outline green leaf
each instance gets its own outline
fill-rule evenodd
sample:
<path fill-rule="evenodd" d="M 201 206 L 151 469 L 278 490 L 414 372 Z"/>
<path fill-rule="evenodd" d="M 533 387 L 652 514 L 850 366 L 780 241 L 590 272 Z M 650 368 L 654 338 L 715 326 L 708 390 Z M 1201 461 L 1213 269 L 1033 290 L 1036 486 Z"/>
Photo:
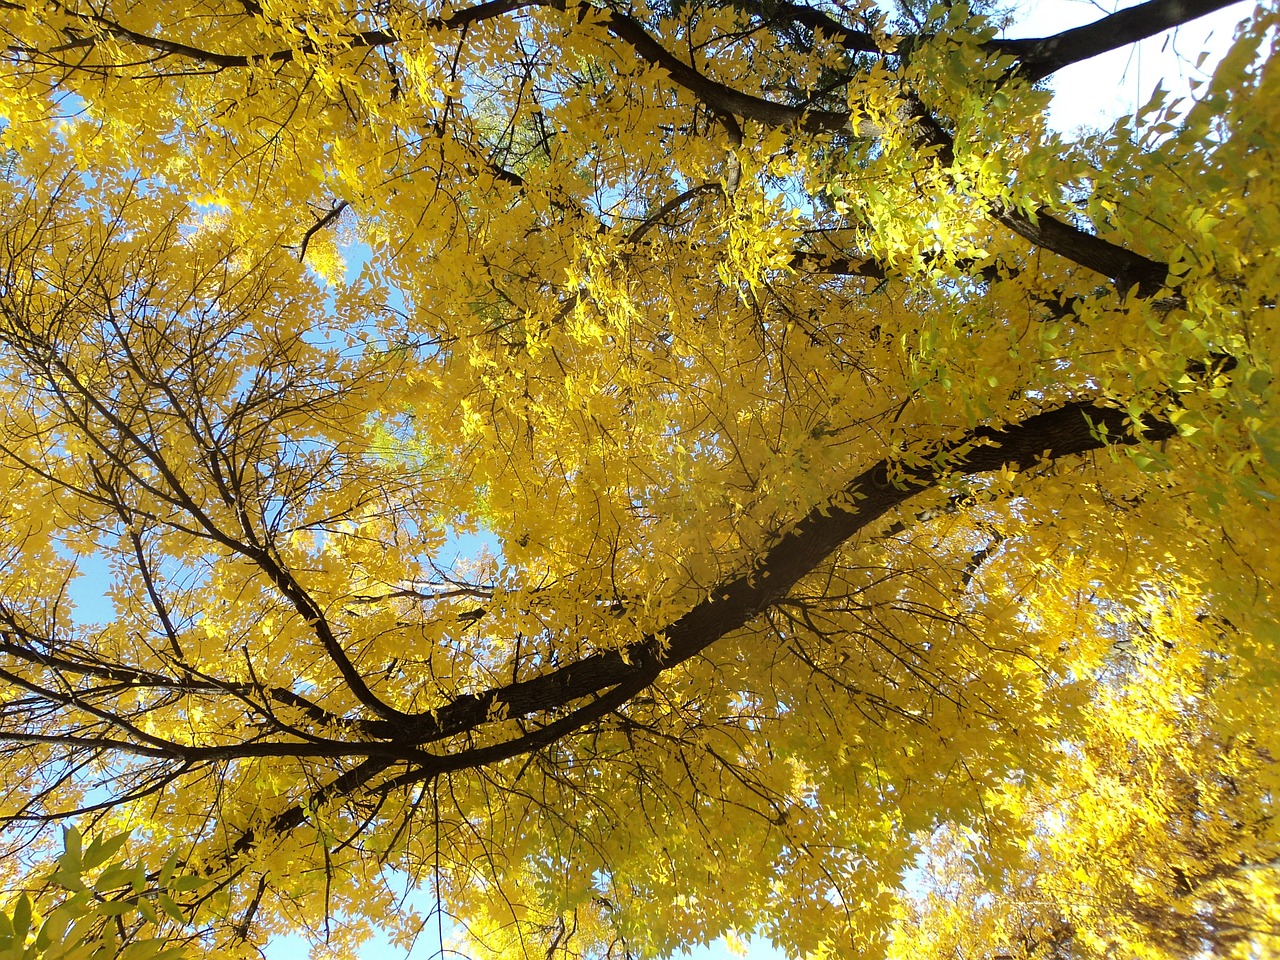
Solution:
<path fill-rule="evenodd" d="M 144 940 L 135 941 L 126 945 L 119 955 L 120 960 L 152 960 L 160 953 L 166 941 L 156 938 Z"/>
<path fill-rule="evenodd" d="M 23 894 L 14 905 L 12 920 L 12 936 L 15 943 L 19 945 L 24 941 L 29 929 L 32 918 L 32 907 L 31 902 L 27 895 Z"/>
<path fill-rule="evenodd" d="M 159 872 L 159 885 L 163 888 L 169 887 L 179 862 L 178 854 L 175 852 L 169 855 Z"/>
<path fill-rule="evenodd" d="M 74 918 L 73 911 L 64 905 L 57 908 L 48 916 L 42 925 L 36 940 L 37 947 L 47 950 L 52 944 L 61 943 Z"/>
<path fill-rule="evenodd" d="M 86 890 L 87 888 L 79 872 L 69 872 L 60 868 L 53 873 L 50 877 L 50 881 L 70 892 L 77 892 Z"/>
<path fill-rule="evenodd" d="M 162 892 L 158 894 L 157 903 L 166 914 L 177 922 L 185 922 L 185 916 L 181 908 L 173 898 L 166 893 Z"/>
<path fill-rule="evenodd" d="M 120 864 L 114 864 L 102 872 L 98 877 L 94 885 L 96 890 L 104 892 L 128 885 L 136 891 L 141 889 L 145 884 L 145 870 L 141 865 L 131 866 Z"/>
<path fill-rule="evenodd" d="M 95 840 L 90 846 L 84 856 L 83 863 L 83 870 L 91 870 L 103 864 L 122 848 L 130 836 L 126 833 L 103 839 Z"/>
<path fill-rule="evenodd" d="M 78 877 L 82 870 L 82 841 L 80 833 L 73 825 L 65 829 L 63 835 L 64 851 L 58 860 L 59 872 Z"/>

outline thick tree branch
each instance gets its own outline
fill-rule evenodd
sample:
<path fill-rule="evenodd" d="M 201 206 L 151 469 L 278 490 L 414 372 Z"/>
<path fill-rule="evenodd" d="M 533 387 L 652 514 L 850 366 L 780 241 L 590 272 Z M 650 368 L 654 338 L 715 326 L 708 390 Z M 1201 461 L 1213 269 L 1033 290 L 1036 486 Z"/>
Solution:
<path fill-rule="evenodd" d="M 367 784 L 395 762 L 387 757 L 371 757 L 366 758 L 310 795 L 306 805 L 296 804 L 274 816 L 260 829 L 250 829 L 241 834 L 232 845 L 226 856 L 227 863 L 254 847 L 262 837 L 284 834 L 306 822 L 312 810 L 331 800 L 351 794 Z"/>
<path fill-rule="evenodd" d="M 1034 218 L 998 202 L 991 206 L 991 215 L 996 220 L 1033 244 L 1097 272 L 1113 280 L 1122 292 L 1136 285 L 1140 297 L 1154 297 L 1164 286 L 1168 276 L 1168 265 L 1149 258 L 1055 218 L 1046 210 L 1040 210 Z"/>
<path fill-rule="evenodd" d="M 659 634 L 650 636 L 621 651 L 600 652 L 540 676 L 461 698 L 415 720 L 409 735 L 418 743 L 438 741 L 476 730 L 491 719 L 523 719 L 536 714 L 560 712 L 579 700 L 677 666 L 735 630 L 787 595 L 791 588 L 860 531 L 922 491 L 937 485 L 945 474 L 927 466 L 901 471 L 887 458 L 866 469 L 830 502 L 812 510 L 773 546 L 754 569 L 726 583 Z M 1122 410 L 1079 401 L 1000 429 L 980 428 L 942 452 L 952 474 L 969 475 L 1010 467 L 1026 470 L 1042 458 L 1053 459 L 1138 441 Z M 1160 441 L 1176 435 L 1173 425 L 1151 417 L 1139 427 L 1143 439 Z M 382 735 L 397 735 L 389 726 Z"/>
<path fill-rule="evenodd" d="M 703 183 L 687 189 L 664 203 L 627 235 L 624 242 L 630 246 L 636 246 L 650 230 L 665 219 L 669 215 L 691 200 L 702 194 L 724 194 L 725 190 L 719 183 Z"/>
<path fill-rule="evenodd" d="M 767 24 L 791 23 L 801 25 L 822 33 L 838 42 L 841 47 L 851 52 L 880 53 L 884 51 L 871 32 L 851 28 L 839 22 L 827 12 L 808 5 L 784 1 L 769 6 L 759 14 Z"/>
<path fill-rule="evenodd" d="M 1031 82 L 1042 80 L 1063 68 L 1178 27 L 1230 5 L 1238 0 L 1148 0 L 1082 26 L 1040 38 L 999 39 L 988 41 L 984 46 L 989 52 L 1014 56 L 1017 60 L 1016 72 Z M 872 33 L 846 26 L 825 10 L 799 3 L 781 2 L 756 13 L 767 24 L 797 24 L 822 32 L 848 51 L 873 54 L 905 50 L 928 37 L 886 37 L 881 41 Z"/>
<path fill-rule="evenodd" d="M 641 58 L 667 71 L 672 80 L 713 110 L 773 127 L 794 127 L 813 133 L 849 133 L 859 136 L 877 137 L 880 132 L 866 125 L 854 131 L 850 125 L 851 115 L 844 111 L 814 111 L 741 92 L 706 76 L 673 54 L 651 36 L 637 20 L 611 9 L 603 20 L 610 33 L 627 44 Z"/>
<path fill-rule="evenodd" d="M 988 203 L 988 213 L 995 220 L 1033 244 L 1112 279 L 1121 290 L 1126 292 L 1135 285 L 1141 297 L 1154 297 L 1164 286 L 1168 276 L 1168 265 L 1135 252 L 1052 216 L 1049 210 L 1041 207 L 1033 217 L 999 200 Z M 955 140 L 918 100 L 912 97 L 910 103 L 915 113 L 920 146 L 936 148 L 939 162 L 946 168 L 955 161 Z"/>
<path fill-rule="evenodd" d="M 880 261 L 871 257 L 855 258 L 836 252 L 831 253 L 812 250 L 801 250 L 793 254 L 789 265 L 795 270 L 813 275 L 842 276 L 855 276 L 884 281 L 890 274 L 890 270 Z"/>
<path fill-rule="evenodd" d="M 1064 67 L 1139 41 L 1184 24 L 1234 3 L 1237 0 L 1149 0 L 1088 24 L 1040 39 L 991 40 L 986 46 L 990 51 L 1014 55 L 1018 59 L 1017 72 L 1031 82 L 1042 80 Z"/>
<path fill-rule="evenodd" d="M 265 827 L 265 834 L 285 833 L 306 821 L 309 809 L 364 789 L 384 792 L 456 771 L 480 767 L 539 750 L 586 727 L 608 713 L 621 708 L 665 672 L 684 663 L 786 598 L 795 585 L 864 529 L 947 476 L 980 474 L 1004 468 L 1027 469 L 1042 461 L 1078 455 L 1112 446 L 1170 439 L 1177 429 L 1166 421 L 1148 416 L 1136 430 L 1123 411 L 1089 402 L 1074 402 L 1003 428 L 980 427 L 942 452 L 950 468 L 944 472 L 928 465 L 904 468 L 885 458 L 862 472 L 830 501 L 807 514 L 772 547 L 754 569 L 726 583 L 664 630 L 620 651 L 603 652 L 526 681 L 459 698 L 415 722 L 413 730 L 390 723 L 382 724 L 382 736 L 421 744 L 475 731 L 488 723 L 523 719 L 539 713 L 562 713 L 559 718 L 513 739 L 436 755 L 408 751 L 400 757 L 407 770 L 373 787 L 370 782 L 398 760 L 364 750 L 365 760 L 321 788 L 304 803 L 278 813 Z M 255 845 L 262 834 L 250 830 L 239 838 L 229 853 L 230 859 Z"/>

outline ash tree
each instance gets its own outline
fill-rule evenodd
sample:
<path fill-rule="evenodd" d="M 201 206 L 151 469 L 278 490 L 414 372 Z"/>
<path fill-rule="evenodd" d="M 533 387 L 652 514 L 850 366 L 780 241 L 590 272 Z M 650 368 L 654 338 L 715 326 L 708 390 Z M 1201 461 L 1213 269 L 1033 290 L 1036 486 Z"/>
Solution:
<path fill-rule="evenodd" d="M 1153 0 L 1043 39 L 1004 39 L 997 13 L 957 3 L 888 17 L 871 3 L 486 0 L 0 0 L 0 873 L 41 902 L 93 905 L 78 941 L 253 955 L 270 934 L 303 930 L 338 955 L 378 927 L 473 956 L 654 957 L 735 931 L 771 938 L 791 956 L 1252 956 L 1275 945 L 1277 733 L 1266 704 L 1276 674 L 1280 196 L 1275 8 L 1260 6 L 1240 27 L 1213 79 L 1185 104 L 1160 96 L 1110 130 L 1067 137 L 1046 127 L 1044 81 L 1063 67 L 1159 34 L 1222 6 L 1217 0 Z M 93 882 L 97 898 L 39 899 L 45 858 L 68 863 L 58 828 L 104 837 L 131 834 L 126 858 Z"/>

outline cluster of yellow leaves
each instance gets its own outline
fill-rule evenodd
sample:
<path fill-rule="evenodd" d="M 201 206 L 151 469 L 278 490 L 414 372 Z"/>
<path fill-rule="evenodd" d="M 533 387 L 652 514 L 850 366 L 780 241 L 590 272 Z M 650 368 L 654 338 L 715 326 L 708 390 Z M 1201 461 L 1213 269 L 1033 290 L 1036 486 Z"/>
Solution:
<path fill-rule="evenodd" d="M 1048 777 L 1011 782 L 987 799 L 1001 823 L 937 829 L 907 882 L 901 915 L 892 932 L 891 957 L 1009 956 L 1136 957 L 1165 960 L 1196 955 L 1242 958 L 1271 955 L 1280 945 L 1280 840 L 1273 811 L 1280 733 L 1272 716 L 1242 716 L 1232 694 L 1275 669 L 1275 651 L 1240 649 L 1233 641 L 1234 626 L 1198 608 L 1193 583 L 1151 587 L 1141 603 L 1129 608 L 1097 607 L 1090 615 L 1118 649 L 1098 671 L 1099 687 L 1081 708 L 1081 722 L 1065 730 Z M 1010 846 L 1008 837 L 1025 837 L 1025 849 Z"/>

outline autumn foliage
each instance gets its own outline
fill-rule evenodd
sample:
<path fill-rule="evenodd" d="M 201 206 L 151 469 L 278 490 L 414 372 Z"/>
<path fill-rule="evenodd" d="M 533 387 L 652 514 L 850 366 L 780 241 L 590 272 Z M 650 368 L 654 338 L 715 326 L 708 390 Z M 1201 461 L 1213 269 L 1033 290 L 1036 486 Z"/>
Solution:
<path fill-rule="evenodd" d="M 889 17 L 872 4 L 745 0 L 376 0 L 0 1 L 0 513 L 0 874 L 10 895 L 0 926 L 5 956 L 251 955 L 273 934 L 298 930 L 347 955 L 374 929 L 478 957 L 650 957 L 737 932 L 771 939 L 793 957 L 1259 957 L 1280 944 L 1275 685 L 1280 475 L 1280 201 L 1275 9 L 1260 5 L 1194 103 L 1154 101 L 1110 130 L 1066 137 L 1046 127 L 1044 79 L 1063 66 L 1172 28 L 1221 4 L 1156 0 L 1055 37 L 1001 40 L 999 15 L 951 3 Z"/>

